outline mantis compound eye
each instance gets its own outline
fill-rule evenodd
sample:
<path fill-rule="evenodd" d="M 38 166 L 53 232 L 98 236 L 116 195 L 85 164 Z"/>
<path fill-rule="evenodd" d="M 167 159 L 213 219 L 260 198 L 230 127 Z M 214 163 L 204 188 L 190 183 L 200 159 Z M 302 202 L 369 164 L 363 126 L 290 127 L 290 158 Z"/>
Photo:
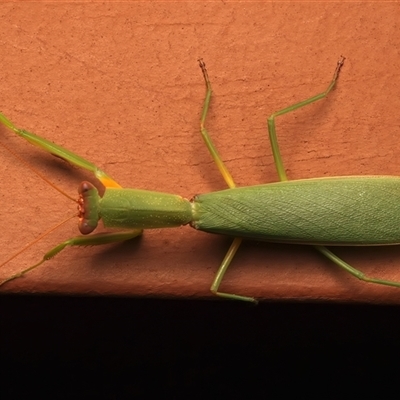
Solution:
<path fill-rule="evenodd" d="M 99 217 L 98 213 L 98 209 L 99 197 L 98 192 L 94 185 L 86 181 L 80 183 L 78 190 L 79 195 L 78 202 L 78 215 L 79 221 L 78 226 L 81 233 L 85 235 L 90 233 L 94 231 L 98 224 Z"/>

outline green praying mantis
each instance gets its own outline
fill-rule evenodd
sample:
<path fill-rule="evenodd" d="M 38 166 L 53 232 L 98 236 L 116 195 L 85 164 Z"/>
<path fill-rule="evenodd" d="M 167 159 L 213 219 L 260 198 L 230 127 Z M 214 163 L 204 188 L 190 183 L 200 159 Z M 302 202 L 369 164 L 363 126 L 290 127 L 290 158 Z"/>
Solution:
<path fill-rule="evenodd" d="M 211 292 L 223 298 L 256 302 L 253 297 L 223 292 L 219 288 L 223 278 L 243 239 L 311 245 L 338 266 L 362 281 L 389 286 L 400 287 L 400 282 L 368 277 L 338 257 L 324 246 L 338 245 L 361 246 L 400 244 L 400 228 L 394 223 L 400 214 L 400 177 L 386 176 L 357 176 L 288 180 L 280 152 L 276 134 L 275 122 L 276 118 L 324 98 L 331 92 L 335 85 L 344 62 L 344 56 L 338 61 L 332 80 L 325 91 L 274 113 L 267 120 L 268 131 L 279 182 L 245 187 L 237 187 L 230 173 L 222 160 L 209 135 L 205 125 L 212 93 L 211 84 L 204 61 L 198 60 L 206 86 L 206 93 L 200 120 L 200 131 L 206 145 L 229 189 L 198 195 L 189 200 L 173 194 L 142 190 L 122 188 L 117 182 L 91 162 L 64 148 L 34 134 L 18 128 L 0 112 L 0 122 L 26 140 L 48 152 L 92 173 L 106 188 L 101 197 L 93 184 L 84 180 L 79 186 L 78 209 L 79 229 L 82 235 L 68 239 L 47 252 L 40 262 L 2 281 L 0 285 L 22 276 L 55 256 L 66 247 L 96 245 L 125 241 L 140 235 L 144 229 L 177 227 L 187 225 L 202 231 L 230 236 L 234 238 L 216 274 L 211 286 Z M 106 228 L 120 229 L 116 232 L 94 233 L 100 219 Z"/>

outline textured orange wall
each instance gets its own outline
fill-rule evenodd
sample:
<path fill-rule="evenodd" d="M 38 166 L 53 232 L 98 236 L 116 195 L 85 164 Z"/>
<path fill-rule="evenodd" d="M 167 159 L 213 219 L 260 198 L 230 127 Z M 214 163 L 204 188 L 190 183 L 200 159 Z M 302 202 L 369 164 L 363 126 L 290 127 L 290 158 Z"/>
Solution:
<path fill-rule="evenodd" d="M 239 186 L 277 181 L 266 129 L 266 117 L 273 112 L 324 90 L 329 82 L 339 55 L 347 57 L 337 88 L 327 99 L 278 119 L 278 134 L 289 178 L 299 178 L 357 174 L 399 174 L 400 40 L 398 21 L 399 5 L 372 3 L 250 3 L 228 2 L 98 3 L 93 4 L 53 3 L 8 3 L 0 5 L 0 110 L 18 125 L 73 150 L 97 164 L 124 186 L 171 192 L 188 197 L 198 193 L 223 189 L 225 184 L 211 160 L 198 132 L 200 112 L 205 90 L 197 58 L 204 57 L 215 92 L 207 127 Z M 146 232 L 141 239 L 124 245 L 68 250 L 32 273 L 1 288 L 5 292 L 38 292 L 205 297 L 230 240 L 183 227 L 179 229 Z M 400 290 L 362 284 L 307 247 L 254 243 L 246 243 L 240 250 L 222 285 L 223 290 L 269 299 L 285 299 L 390 302 L 400 302 Z M 37 178 L 6 151 L 0 147 L 2 187 L 0 195 L 2 224 L 0 262 L 59 221 L 75 213 L 75 206 Z M 25 143 L 4 128 L 0 128 L 1 140 L 46 174 L 54 182 L 75 196 L 78 182 L 88 176 Z M 337 253 L 368 274 L 400 280 L 400 247 L 385 248 L 339 248 Z M 52 234 L 0 270 L 1 278 L 36 262 L 47 249 L 77 233 L 75 221 Z"/>

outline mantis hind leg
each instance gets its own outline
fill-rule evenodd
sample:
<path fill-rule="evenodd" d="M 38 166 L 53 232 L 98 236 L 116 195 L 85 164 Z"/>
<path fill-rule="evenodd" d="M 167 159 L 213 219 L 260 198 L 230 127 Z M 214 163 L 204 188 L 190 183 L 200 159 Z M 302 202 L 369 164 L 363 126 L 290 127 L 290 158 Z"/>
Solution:
<path fill-rule="evenodd" d="M 335 70 L 333 78 L 328 87 L 325 91 L 317 95 L 276 112 L 269 117 L 267 121 L 269 137 L 276 167 L 278 175 L 281 181 L 285 181 L 288 180 L 280 152 L 276 134 L 275 119 L 276 117 L 290 112 L 319 100 L 325 98 L 334 87 L 336 83 L 341 68 L 344 62 L 344 57 L 341 57 L 338 62 Z M 389 286 L 400 287 L 400 282 L 390 281 L 368 277 L 363 273 L 350 265 L 337 256 L 332 252 L 323 246 L 314 246 L 315 249 L 327 258 L 346 271 L 360 280 L 367 282 Z"/>
<path fill-rule="evenodd" d="M 353 267 L 344 261 L 329 250 L 323 246 L 314 246 L 318 251 L 330 260 L 343 269 L 358 279 L 368 283 L 380 284 L 382 285 L 396 287 L 400 287 L 400 282 L 393 281 L 376 278 L 371 278 L 367 276 L 362 272 Z"/>
<path fill-rule="evenodd" d="M 321 93 L 303 101 L 294 104 L 276 112 L 271 115 L 267 120 L 267 124 L 270 142 L 274 159 L 275 164 L 280 181 L 284 181 L 288 180 L 282 159 L 277 139 L 275 122 L 275 118 L 281 115 L 286 114 L 324 98 L 329 94 L 334 87 L 338 78 L 340 70 L 343 65 L 345 59 L 346 58 L 342 57 L 338 60 L 332 80 L 325 91 Z"/>

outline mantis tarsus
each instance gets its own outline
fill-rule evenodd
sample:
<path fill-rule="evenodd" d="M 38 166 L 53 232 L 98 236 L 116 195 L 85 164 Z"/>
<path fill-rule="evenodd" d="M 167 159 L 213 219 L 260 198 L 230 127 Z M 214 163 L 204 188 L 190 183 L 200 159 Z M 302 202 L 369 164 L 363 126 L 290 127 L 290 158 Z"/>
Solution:
<path fill-rule="evenodd" d="M 221 297 L 252 302 L 256 302 L 255 298 L 218 291 L 224 275 L 240 245 L 243 238 L 276 242 L 312 245 L 327 258 L 360 280 L 390 286 L 400 287 L 400 282 L 370 278 L 342 260 L 324 246 L 329 245 L 379 245 L 400 244 L 400 228 L 393 223 L 400 213 L 400 178 L 388 176 L 358 176 L 288 180 L 280 153 L 276 135 L 275 118 L 324 98 L 331 92 L 335 85 L 345 58 L 341 57 L 338 62 L 332 80 L 324 92 L 276 112 L 267 119 L 269 138 L 277 171 L 280 181 L 275 183 L 237 188 L 231 175 L 221 158 L 206 129 L 205 124 L 212 93 L 211 85 L 203 59 L 198 60 L 206 86 L 206 94 L 200 119 L 200 131 L 206 145 L 229 189 L 196 196 L 189 201 L 177 195 L 133 189 L 125 189 L 95 165 L 66 149 L 36 135 L 18 128 L 0 112 L 0 122 L 20 136 L 44 150 L 93 173 L 102 183 L 106 189 L 102 198 L 90 182 L 82 182 L 79 187 L 78 211 L 80 232 L 85 235 L 93 232 L 101 218 L 105 227 L 126 229 L 120 232 L 93 234 L 89 236 L 79 236 L 66 240 L 46 253 L 40 262 L 2 281 L 0 285 L 23 275 L 56 255 L 67 246 L 98 245 L 128 240 L 140 235 L 143 229 L 175 227 L 187 224 L 202 231 L 235 237 L 218 270 L 211 287 L 211 292 Z"/>

